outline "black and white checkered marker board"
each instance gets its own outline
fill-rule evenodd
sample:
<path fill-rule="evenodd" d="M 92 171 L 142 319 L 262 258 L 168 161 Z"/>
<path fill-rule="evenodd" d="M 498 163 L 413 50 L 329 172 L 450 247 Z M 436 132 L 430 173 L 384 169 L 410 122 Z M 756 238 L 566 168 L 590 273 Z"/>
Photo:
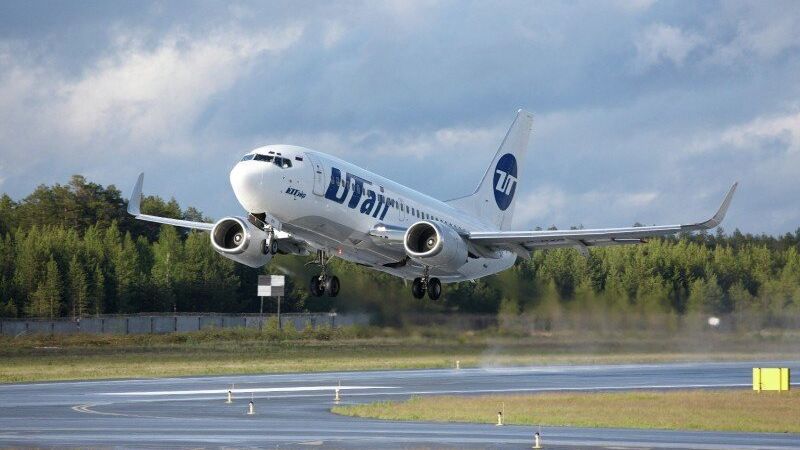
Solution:
<path fill-rule="evenodd" d="M 285 277 L 281 275 L 262 275 L 258 277 L 258 296 L 263 297 L 280 297 L 284 296 Z"/>

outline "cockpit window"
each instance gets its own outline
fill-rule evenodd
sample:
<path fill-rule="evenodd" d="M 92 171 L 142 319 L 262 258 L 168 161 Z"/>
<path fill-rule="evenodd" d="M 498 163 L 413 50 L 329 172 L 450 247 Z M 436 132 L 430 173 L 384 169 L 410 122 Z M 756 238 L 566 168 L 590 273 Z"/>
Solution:
<path fill-rule="evenodd" d="M 292 168 L 292 162 L 290 158 L 286 158 L 279 156 L 268 155 L 258 154 L 248 154 L 243 157 L 240 161 L 246 161 L 250 160 L 261 161 L 275 164 L 277 166 L 283 169 Z"/>
<path fill-rule="evenodd" d="M 292 167 L 292 162 L 293 161 L 288 158 L 281 158 L 280 156 L 276 156 L 274 161 L 275 165 L 281 168 L 282 169 L 287 169 L 291 167 Z"/>

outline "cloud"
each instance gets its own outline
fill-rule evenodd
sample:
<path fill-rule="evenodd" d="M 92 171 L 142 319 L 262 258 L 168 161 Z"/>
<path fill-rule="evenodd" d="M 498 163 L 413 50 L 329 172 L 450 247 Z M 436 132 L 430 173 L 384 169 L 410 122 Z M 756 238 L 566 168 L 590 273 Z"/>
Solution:
<path fill-rule="evenodd" d="M 627 12 L 632 13 L 641 13 L 651 8 L 656 2 L 656 0 L 613 0 L 612 3 L 615 7 Z"/>
<path fill-rule="evenodd" d="M 193 125 L 212 97 L 230 87 L 253 59 L 266 52 L 277 52 L 287 49 L 302 35 L 302 26 L 290 26 L 273 32 L 243 33 L 236 31 L 219 31 L 198 40 L 177 32 L 167 36 L 154 49 L 148 49 L 135 39 L 126 39 L 106 57 L 98 62 L 77 81 L 61 83 L 57 95 L 64 100 L 57 107 L 64 119 L 61 125 L 66 133 L 82 143 L 99 138 L 157 144 L 162 151 L 172 151 L 163 144 L 181 144 L 180 140 Z"/>
<path fill-rule="evenodd" d="M 709 34 L 715 36 L 715 45 L 707 60 L 711 63 L 725 65 L 751 65 L 754 59 L 761 61 L 775 59 L 789 52 L 800 50 L 800 29 L 796 26 L 800 18 L 800 10 L 793 1 L 777 1 L 770 4 L 769 8 L 758 2 L 722 2 L 719 13 L 710 17 L 706 27 Z"/>
<path fill-rule="evenodd" d="M 294 25 L 280 29 L 251 33 L 227 30 L 218 30 L 200 39 L 178 32 L 169 33 L 150 48 L 134 35 L 120 35 L 105 56 L 86 68 L 76 77 L 44 64 L 36 65 L 22 56 L 26 49 L 6 50 L 4 59 L 12 62 L 0 77 L 0 110 L 5 117 L 23 113 L 26 120 L 22 121 L 10 119 L 0 126 L 0 136 L 16 143 L 13 147 L 25 150 L 26 144 L 12 137 L 21 131 L 61 141 L 70 147 L 81 147 L 84 155 L 95 152 L 120 154 L 135 148 L 149 147 L 161 152 L 191 152 L 191 147 L 185 139 L 211 99 L 228 88 L 246 72 L 249 64 L 264 54 L 275 54 L 288 48 L 302 36 L 302 26 Z"/>
<path fill-rule="evenodd" d="M 762 150 L 766 147 L 778 144 L 788 153 L 800 153 L 800 113 L 791 113 L 774 117 L 759 117 L 747 123 L 731 127 L 724 131 L 721 136 L 721 145 L 728 144 L 743 150 Z"/>
<path fill-rule="evenodd" d="M 336 45 L 342 40 L 346 33 L 344 25 L 337 21 L 330 21 L 324 28 L 322 41 L 323 45 L 326 49 L 330 49 Z"/>
<path fill-rule="evenodd" d="M 663 63 L 668 62 L 678 67 L 682 66 L 689 55 L 705 42 L 702 37 L 691 32 L 683 30 L 677 27 L 657 23 L 649 26 L 640 33 L 635 42 L 636 50 L 636 56 L 635 67 L 641 71 L 657 66 Z"/>
<path fill-rule="evenodd" d="M 515 210 L 514 223 L 517 227 L 528 227 L 534 224 L 543 228 L 554 226 L 563 229 L 573 226 L 586 225 L 590 227 L 602 227 L 631 225 L 647 215 L 646 211 L 660 195 L 656 192 L 619 192 L 592 190 L 571 193 L 553 185 L 545 185 L 537 188 L 519 199 Z M 597 218 L 604 210 L 613 211 L 618 218 L 615 223 L 602 223 Z M 626 224 L 619 221 L 626 219 L 631 222 Z"/>

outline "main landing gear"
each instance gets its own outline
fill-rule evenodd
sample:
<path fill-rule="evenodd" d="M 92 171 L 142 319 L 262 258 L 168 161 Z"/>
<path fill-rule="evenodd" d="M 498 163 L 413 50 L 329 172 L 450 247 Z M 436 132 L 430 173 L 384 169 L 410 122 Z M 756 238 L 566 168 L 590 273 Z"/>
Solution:
<path fill-rule="evenodd" d="M 424 297 L 426 292 L 431 300 L 437 300 L 440 298 L 442 291 L 442 286 L 440 280 L 437 278 L 429 278 L 429 268 L 425 267 L 423 276 L 414 279 L 412 285 L 412 294 L 416 299 L 420 299 Z"/>
<path fill-rule="evenodd" d="M 321 269 L 320 275 L 311 277 L 309 288 L 310 293 L 314 296 L 319 297 L 327 293 L 329 297 L 335 297 L 339 294 L 340 285 L 338 277 L 328 275 L 326 268 L 327 262 L 330 260 L 326 256 L 324 251 L 320 250 L 317 253 L 317 260 L 311 264 L 318 264 Z"/>

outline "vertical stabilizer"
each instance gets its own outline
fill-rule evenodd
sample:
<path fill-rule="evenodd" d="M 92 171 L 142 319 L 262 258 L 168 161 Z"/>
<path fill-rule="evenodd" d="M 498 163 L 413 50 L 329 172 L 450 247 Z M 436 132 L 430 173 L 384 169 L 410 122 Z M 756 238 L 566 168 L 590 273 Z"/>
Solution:
<path fill-rule="evenodd" d="M 532 128 L 533 115 L 529 112 L 523 110 L 519 110 L 515 119 L 476 190 L 472 195 L 447 201 L 450 205 L 477 216 L 486 222 L 495 226 L 500 230 L 506 229 L 510 226 L 516 201 L 516 193 L 518 189 L 518 182 L 520 178 Z"/>

